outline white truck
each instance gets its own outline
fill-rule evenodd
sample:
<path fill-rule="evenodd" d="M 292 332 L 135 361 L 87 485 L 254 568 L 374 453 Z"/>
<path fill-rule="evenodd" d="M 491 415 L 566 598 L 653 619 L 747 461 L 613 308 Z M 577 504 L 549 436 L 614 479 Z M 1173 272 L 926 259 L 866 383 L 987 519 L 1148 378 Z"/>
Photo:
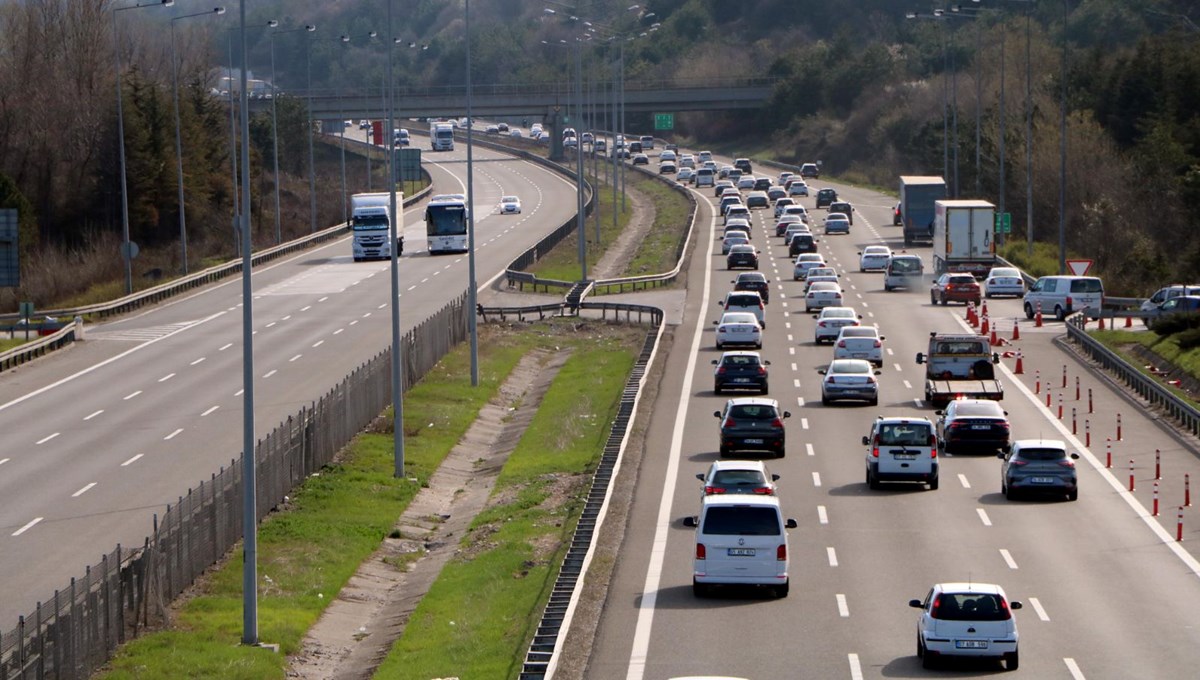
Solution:
<path fill-rule="evenodd" d="M 351 230 L 353 234 L 352 243 L 353 260 L 357 262 L 367 259 L 391 259 L 390 234 L 392 219 L 390 203 L 390 194 L 386 192 L 353 194 L 351 198 L 352 204 Z M 401 233 L 402 226 L 397 222 L 397 256 L 403 253 L 403 237 Z M 397 205 L 402 202 L 402 195 L 397 193 Z"/>
<path fill-rule="evenodd" d="M 430 142 L 432 151 L 452 151 L 454 148 L 454 127 L 453 123 L 447 122 L 439 122 L 435 121 L 430 123 Z"/>
<path fill-rule="evenodd" d="M 978 279 L 984 278 L 996 262 L 994 237 L 995 207 L 990 202 L 979 200 L 937 200 L 935 204 L 933 244 L 933 268 L 936 275 L 951 272 L 971 273 Z"/>

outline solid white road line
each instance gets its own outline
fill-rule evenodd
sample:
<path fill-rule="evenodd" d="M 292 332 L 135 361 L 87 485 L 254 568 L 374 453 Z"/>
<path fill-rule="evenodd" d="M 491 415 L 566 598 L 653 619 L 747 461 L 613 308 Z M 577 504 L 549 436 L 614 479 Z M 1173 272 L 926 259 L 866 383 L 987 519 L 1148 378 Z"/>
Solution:
<path fill-rule="evenodd" d="M 31 528 L 44 519 L 43 517 L 37 517 L 10 535 L 15 537 L 20 535 L 24 533 Z"/>
<path fill-rule="evenodd" d="M 817 507 L 819 523 L 823 525 L 827 525 L 829 523 L 827 510 L 825 506 L 821 505 Z"/>
<path fill-rule="evenodd" d="M 1049 622 L 1050 620 L 1045 610 L 1038 599 L 1039 598 L 1031 597 L 1028 600 L 1029 604 L 1033 607 L 1040 620 L 1044 622 Z"/>
<path fill-rule="evenodd" d="M 836 594 L 836 598 L 839 614 L 841 617 L 845 618 L 849 617 L 848 605 L 844 594 L 840 593 Z"/>
<path fill-rule="evenodd" d="M 963 487 L 968 489 L 972 487 L 971 486 L 965 474 L 959 473 L 958 476 L 959 480 Z"/>
<path fill-rule="evenodd" d="M 1015 570 L 1019 568 L 1017 564 L 1007 549 L 1000 549 L 999 551 L 1002 557 L 1009 568 Z"/>
<path fill-rule="evenodd" d="M 838 567 L 838 561 L 834 547 L 827 547 L 827 555 L 830 567 Z"/>
<path fill-rule="evenodd" d="M 75 498 L 80 496 L 98 484 L 93 482 L 88 484 L 72 494 L 72 497 Z"/>
<path fill-rule="evenodd" d="M 1072 676 L 1076 680 L 1085 680 L 1085 677 L 1078 665 L 1073 658 L 1068 657 L 1064 657 L 1063 660 Z"/>
<path fill-rule="evenodd" d="M 858 655 L 851 652 L 848 656 L 848 661 L 850 669 L 851 680 L 862 680 L 863 676 L 861 667 Z"/>
<path fill-rule="evenodd" d="M 986 512 L 983 508 L 977 508 L 977 513 L 982 522 L 986 526 L 992 526 L 991 521 Z"/>

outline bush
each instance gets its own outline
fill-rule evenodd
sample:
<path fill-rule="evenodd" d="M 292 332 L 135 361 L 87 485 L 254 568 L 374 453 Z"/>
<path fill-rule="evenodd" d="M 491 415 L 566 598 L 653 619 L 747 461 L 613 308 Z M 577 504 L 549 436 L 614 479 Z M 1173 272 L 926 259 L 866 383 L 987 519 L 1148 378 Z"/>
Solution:
<path fill-rule="evenodd" d="M 1185 351 L 1200 347 L 1200 327 L 1195 327 L 1180 333 L 1176 338 L 1179 348 Z"/>
<path fill-rule="evenodd" d="M 1158 335 L 1163 337 L 1190 330 L 1200 328 L 1200 313 L 1174 313 L 1161 317 L 1150 324 L 1150 329 Z"/>

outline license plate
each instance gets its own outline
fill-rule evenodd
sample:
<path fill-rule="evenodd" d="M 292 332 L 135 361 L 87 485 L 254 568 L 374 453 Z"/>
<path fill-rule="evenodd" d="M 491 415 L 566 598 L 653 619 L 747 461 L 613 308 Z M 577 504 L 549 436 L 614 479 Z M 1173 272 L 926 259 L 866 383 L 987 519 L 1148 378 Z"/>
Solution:
<path fill-rule="evenodd" d="M 893 454 L 894 459 L 901 460 L 915 460 L 917 455 L 913 454 Z"/>
<path fill-rule="evenodd" d="M 956 640 L 956 647 L 960 649 L 986 649 L 988 646 L 988 642 L 984 640 Z"/>
<path fill-rule="evenodd" d="M 1032 477 L 1030 482 L 1037 484 L 1049 484 L 1054 482 L 1054 478 L 1050 477 Z"/>
<path fill-rule="evenodd" d="M 751 557 L 755 556 L 755 549 L 751 548 L 728 548 L 728 556 L 734 557 L 737 556 L 746 556 Z"/>
<path fill-rule="evenodd" d="M 867 357 L 867 353 L 863 352 L 852 352 L 851 355 L 852 358 L 863 358 Z"/>
<path fill-rule="evenodd" d="M 972 425 L 971 428 L 973 430 L 989 430 L 991 426 L 987 425 Z"/>
<path fill-rule="evenodd" d="M 763 444 L 764 439 L 758 438 L 749 438 L 744 440 L 746 444 Z"/>
<path fill-rule="evenodd" d="M 736 378 L 732 381 L 735 383 L 743 384 L 744 383 L 748 383 L 752 381 L 748 378 Z"/>

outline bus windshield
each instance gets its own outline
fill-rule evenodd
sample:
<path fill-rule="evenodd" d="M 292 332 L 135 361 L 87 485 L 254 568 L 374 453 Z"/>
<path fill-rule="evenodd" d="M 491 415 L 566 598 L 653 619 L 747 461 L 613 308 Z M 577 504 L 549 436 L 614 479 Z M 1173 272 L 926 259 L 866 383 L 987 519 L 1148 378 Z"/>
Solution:
<path fill-rule="evenodd" d="M 465 206 L 461 205 L 446 205 L 440 206 L 430 205 L 427 209 L 426 215 L 427 233 L 431 235 L 460 235 L 466 233 L 466 213 Z"/>

